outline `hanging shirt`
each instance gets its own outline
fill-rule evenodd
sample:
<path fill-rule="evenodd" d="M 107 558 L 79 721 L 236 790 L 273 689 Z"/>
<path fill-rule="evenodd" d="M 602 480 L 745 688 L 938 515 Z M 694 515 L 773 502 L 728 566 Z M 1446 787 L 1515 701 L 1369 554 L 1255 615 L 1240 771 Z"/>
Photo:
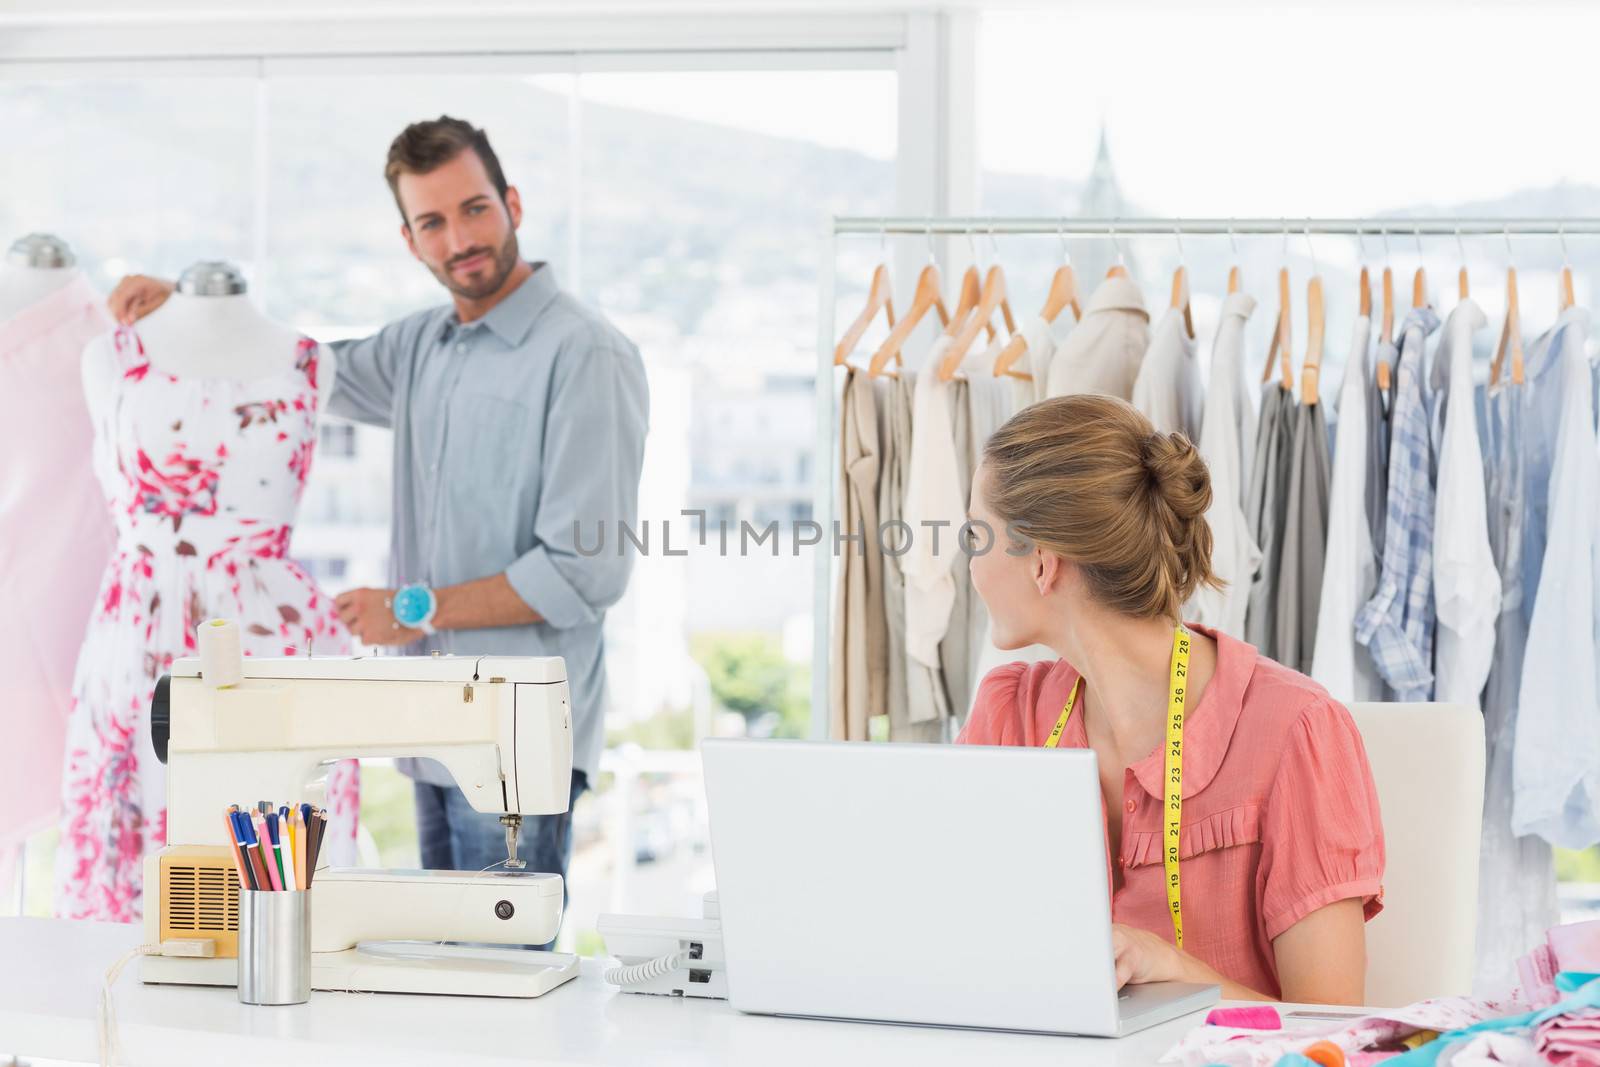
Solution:
<path fill-rule="evenodd" d="M 1527 639 L 1515 736 L 1513 830 L 1520 834 L 1536 833 L 1561 848 L 1584 849 L 1600 840 L 1600 680 L 1597 676 L 1597 647 L 1600 643 L 1600 463 L 1594 421 L 1594 373 L 1585 351 L 1589 315 L 1568 309 L 1559 339 L 1550 349 L 1559 353 L 1561 410 L 1548 486 L 1548 539 Z"/>
<path fill-rule="evenodd" d="M 1149 340 L 1149 317 L 1137 286 L 1125 275 L 1105 278 L 1084 308 L 1084 317 L 1058 347 L 1051 362 L 1046 391 L 1050 397 L 1087 393 L 1113 395 L 1129 401 Z"/>
<path fill-rule="evenodd" d="M 1014 369 L 1031 375 L 1031 381 L 1012 377 L 1012 408 L 1013 412 L 1047 397 L 1049 370 L 1057 348 L 1056 327 L 1042 316 L 1035 316 L 1021 324 L 1020 331 L 1026 340 L 1026 347 L 1022 358 Z M 1070 311 L 1064 311 L 1061 316 L 1070 322 Z"/>
<path fill-rule="evenodd" d="M 1260 548 L 1260 563 L 1250 584 L 1245 625 L 1245 640 L 1269 658 L 1276 658 L 1276 593 L 1283 550 L 1283 533 L 1287 510 L 1288 474 L 1291 457 L 1295 397 L 1276 380 L 1263 384 L 1251 474 L 1250 495 L 1246 510 L 1251 537 Z"/>
<path fill-rule="evenodd" d="M 1404 323 L 1399 361 L 1395 371 L 1395 393 L 1387 495 L 1387 524 L 1378 590 L 1357 615 L 1356 637 L 1368 649 L 1381 676 L 1402 701 L 1426 701 L 1432 696 L 1434 627 L 1432 546 L 1434 510 L 1433 462 L 1423 372 L 1426 339 L 1440 324 L 1431 306 L 1411 310 Z"/>
<path fill-rule="evenodd" d="M 830 706 L 830 737 L 836 740 L 868 740 L 868 718 L 885 712 L 888 677 L 888 639 L 883 594 L 882 555 L 878 532 L 877 494 L 882 446 L 874 384 L 866 372 L 850 366 L 840 398 L 840 474 L 841 532 L 855 540 L 840 542 L 833 636 Z"/>
<path fill-rule="evenodd" d="M 0 550 L 0 668 L 5 694 L 0 707 L 0 856 L 9 853 L 12 844 L 48 825 L 58 812 L 64 748 L 75 664 L 113 540 L 113 524 L 91 464 L 93 429 L 84 403 L 80 355 L 88 342 L 111 327 L 102 299 L 79 273 L 70 281 L 0 324 L 0 422 L 5 444 L 0 453 Z"/>
<path fill-rule="evenodd" d="M 911 659 L 929 669 L 939 669 L 939 645 L 948 627 L 957 592 L 952 568 L 958 549 L 956 540 L 966 516 L 966 502 L 958 483 L 958 465 L 951 406 L 952 383 L 941 381 L 937 369 L 950 340 L 942 335 L 934 344 L 916 378 L 912 414 L 911 456 L 902 518 L 911 528 L 911 546 L 900 561 L 906 585 L 906 649 Z M 928 716 L 913 706 L 910 719 L 917 722 Z"/>
<path fill-rule="evenodd" d="M 1521 956 L 1560 920 L 1551 845 L 1539 837 L 1513 833 L 1513 750 L 1528 622 L 1534 590 L 1523 586 L 1523 556 L 1527 518 L 1526 479 L 1529 428 L 1524 423 L 1526 401 L 1541 366 L 1528 361 L 1524 385 L 1511 384 L 1508 375 L 1488 390 L 1485 421 L 1488 468 L 1488 532 L 1502 586 L 1501 610 L 1496 622 L 1493 663 L 1484 692 L 1486 770 L 1479 866 L 1479 913 L 1475 945 L 1477 960 L 1475 989 L 1496 988 Z M 1549 359 L 1544 361 L 1545 385 L 1536 387 L 1557 393 Z"/>
<path fill-rule="evenodd" d="M 1298 404 L 1293 411 L 1294 424 L 1275 615 L 1277 660 L 1303 673 L 1311 671 L 1326 552 L 1330 466 L 1327 430 L 1322 403 Z"/>
<path fill-rule="evenodd" d="M 1254 299 L 1242 293 L 1231 293 L 1224 301 L 1213 349 L 1199 437 L 1199 451 L 1211 474 L 1212 498 L 1205 517 L 1212 532 L 1212 571 L 1224 584 L 1220 590 L 1204 585 L 1196 590 L 1186 609 L 1185 616 L 1242 639 L 1251 581 L 1261 561 L 1261 552 L 1251 534 L 1243 505 L 1249 480 L 1247 468 L 1254 445 L 1254 417 L 1242 371 L 1245 325 L 1255 306 Z"/>
<path fill-rule="evenodd" d="M 1394 369 L 1399 359 L 1399 350 L 1394 342 L 1380 339 L 1373 364 L 1374 373 L 1368 380 L 1367 406 L 1368 416 L 1368 435 L 1366 493 L 1366 514 L 1375 555 L 1381 561 L 1383 557 L 1387 518 L 1388 469 L 1394 400 Z M 1390 369 L 1390 387 L 1386 390 L 1379 385 L 1376 372 L 1381 365 Z"/>
<path fill-rule="evenodd" d="M 1189 335 L 1181 309 L 1169 309 L 1156 327 L 1136 378 L 1131 398 L 1133 404 L 1150 419 L 1156 430 L 1163 433 L 1182 432 L 1193 442 L 1199 439 L 1203 396 L 1193 337 Z"/>
<path fill-rule="evenodd" d="M 1472 369 L 1472 336 L 1487 324 L 1486 316 L 1473 301 L 1464 298 L 1447 319 L 1433 363 L 1432 388 L 1437 398 L 1438 482 L 1435 510 L 1433 558 L 1435 599 L 1437 617 L 1434 700 L 1480 707 L 1480 698 L 1490 670 L 1501 598 L 1501 585 L 1488 535 L 1483 458 L 1477 426 Z"/>
<path fill-rule="evenodd" d="M 1382 700 L 1382 682 L 1366 649 L 1354 639 L 1354 622 L 1357 611 L 1376 590 L 1378 566 L 1365 511 L 1369 439 L 1368 419 L 1370 317 L 1358 316 L 1338 398 L 1336 433 L 1328 512 L 1329 526 L 1311 673 L 1340 702 Z"/>

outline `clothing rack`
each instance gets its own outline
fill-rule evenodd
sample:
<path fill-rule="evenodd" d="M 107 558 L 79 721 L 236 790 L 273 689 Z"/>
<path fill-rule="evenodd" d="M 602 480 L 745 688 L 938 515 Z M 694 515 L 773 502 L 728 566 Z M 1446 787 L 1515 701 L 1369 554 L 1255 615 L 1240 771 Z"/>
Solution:
<path fill-rule="evenodd" d="M 819 329 L 817 346 L 815 484 L 813 518 L 823 532 L 815 555 L 811 739 L 825 740 L 828 734 L 831 663 L 833 572 L 832 524 L 835 519 L 839 433 L 834 382 L 836 256 L 840 236 L 925 236 L 931 244 L 933 236 L 997 235 L 1113 239 L 1125 236 L 1304 236 L 1312 234 L 1356 237 L 1489 236 L 1558 238 L 1566 258 L 1566 235 L 1600 235 L 1600 217 L 1531 217 L 1518 218 L 1462 217 L 1274 218 L 1131 218 L 934 216 L 834 216 L 826 225 L 819 288 Z"/>

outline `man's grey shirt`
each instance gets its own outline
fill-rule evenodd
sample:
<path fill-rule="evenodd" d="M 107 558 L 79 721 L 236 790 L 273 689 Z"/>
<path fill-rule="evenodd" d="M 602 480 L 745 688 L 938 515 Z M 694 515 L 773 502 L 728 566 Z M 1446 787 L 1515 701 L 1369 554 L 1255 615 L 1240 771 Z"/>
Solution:
<path fill-rule="evenodd" d="M 531 625 L 441 632 L 403 651 L 413 655 L 433 649 L 461 655 L 563 656 L 574 709 L 574 766 L 594 778 L 603 744 L 606 695 L 603 630 L 605 613 L 625 592 L 632 556 L 618 553 L 617 523 L 635 525 L 649 402 L 645 371 L 637 348 L 601 315 L 559 289 L 551 267 L 540 263 L 530 277 L 482 318 L 463 326 L 450 306 L 418 312 L 367 338 L 333 343 L 337 366 L 329 413 L 393 430 L 393 506 L 390 572 L 392 582 L 448 586 L 505 572 L 514 590 L 545 620 Z M 454 781 L 435 761 L 405 759 L 399 768 L 420 781 L 449 786 Z M 607 535 L 602 552 L 594 552 L 601 520 Z M 578 522 L 586 554 L 576 551 Z"/>

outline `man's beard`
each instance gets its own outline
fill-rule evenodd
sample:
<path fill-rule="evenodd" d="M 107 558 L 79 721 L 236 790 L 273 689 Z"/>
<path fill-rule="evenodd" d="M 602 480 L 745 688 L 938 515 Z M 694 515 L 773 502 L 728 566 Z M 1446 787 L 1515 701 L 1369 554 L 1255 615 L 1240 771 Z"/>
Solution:
<path fill-rule="evenodd" d="M 458 281 L 451 269 L 452 265 L 490 251 L 487 247 L 479 246 L 451 258 L 440 267 L 429 267 L 430 271 L 441 284 L 451 292 L 461 297 L 472 300 L 484 299 L 498 292 L 517 265 L 519 254 L 518 240 L 515 231 L 511 231 L 497 253 L 493 254 L 493 265 L 487 277 L 475 283 Z"/>

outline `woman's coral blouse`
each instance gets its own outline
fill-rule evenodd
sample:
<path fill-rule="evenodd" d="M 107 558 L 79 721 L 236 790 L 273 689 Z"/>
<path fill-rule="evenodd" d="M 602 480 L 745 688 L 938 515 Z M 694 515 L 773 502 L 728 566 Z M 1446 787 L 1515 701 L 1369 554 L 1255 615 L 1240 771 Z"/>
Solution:
<path fill-rule="evenodd" d="M 1363 743 L 1347 710 L 1314 681 L 1257 653 L 1252 646 L 1203 626 L 1190 627 L 1217 640 L 1216 674 L 1186 718 L 1180 856 L 1186 950 L 1220 973 L 1256 991 L 1276 997 L 1280 992 L 1272 940 L 1315 910 L 1342 899 L 1360 898 L 1368 920 L 1381 910 L 1384 841 L 1377 796 Z M 1113 921 L 1152 931 L 1172 942 L 1161 855 L 1163 758 L 1161 746 L 1124 772 L 1121 856 L 1123 883 L 1113 896 Z M 999 667 L 985 676 L 958 744 L 1041 746 L 1057 720 L 1078 672 L 1064 660 Z M 1079 712 L 1070 718 L 1059 747 L 1087 748 L 1085 716 Z"/>

